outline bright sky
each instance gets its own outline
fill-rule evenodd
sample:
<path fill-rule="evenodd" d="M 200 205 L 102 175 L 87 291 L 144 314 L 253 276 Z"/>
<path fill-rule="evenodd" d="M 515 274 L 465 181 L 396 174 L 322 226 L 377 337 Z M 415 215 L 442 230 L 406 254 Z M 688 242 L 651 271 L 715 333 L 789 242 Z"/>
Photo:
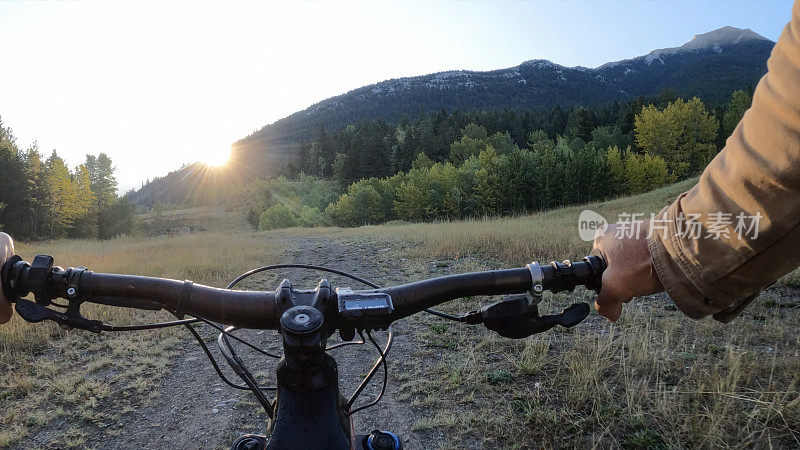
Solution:
<path fill-rule="evenodd" d="M 45 154 L 54 149 L 73 166 L 83 161 L 85 153 L 107 152 L 116 164 L 123 191 L 196 160 L 223 160 L 232 142 L 276 120 L 326 98 L 365 85 L 392 78 L 456 69 L 489 70 L 514 66 L 528 59 L 548 59 L 560 64 L 594 67 L 606 62 L 638 56 L 656 48 L 679 46 L 697 34 L 727 25 L 751 29 L 775 41 L 790 16 L 790 1 L 630 2 L 460 2 L 456 3 L 268 2 L 226 3 L 204 2 L 5 2 L 0 2 L 0 118 L 13 129 L 23 147 L 36 140 Z"/>

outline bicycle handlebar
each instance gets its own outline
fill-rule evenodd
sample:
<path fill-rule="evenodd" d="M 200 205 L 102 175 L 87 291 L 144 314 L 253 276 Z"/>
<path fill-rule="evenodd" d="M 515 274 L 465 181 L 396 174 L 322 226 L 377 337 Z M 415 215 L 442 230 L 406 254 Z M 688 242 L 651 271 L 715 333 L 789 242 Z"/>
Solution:
<path fill-rule="evenodd" d="M 88 288 L 87 297 L 118 297 L 153 301 L 165 305 L 178 313 L 202 317 L 220 323 L 246 328 L 261 328 L 276 329 L 278 317 L 274 291 L 238 291 L 216 288 L 185 281 L 137 276 L 97 273 L 91 273 L 87 283 Z"/>
<path fill-rule="evenodd" d="M 454 316 L 427 309 L 440 303 L 466 296 L 517 294 L 530 291 L 532 297 L 540 297 L 544 290 L 556 292 L 582 285 L 600 291 L 601 277 L 606 265 L 601 256 L 589 256 L 576 263 L 566 261 L 542 266 L 535 262 L 521 268 L 449 275 L 391 287 L 355 291 L 343 288 L 335 289 L 323 278 L 314 290 L 295 290 L 287 279 L 274 291 L 237 291 L 211 287 L 184 281 L 128 275 L 94 273 L 85 268 L 63 268 L 55 266 L 52 256 L 39 255 L 29 264 L 16 254 L 0 267 L 0 282 L 4 296 L 16 304 L 16 313 L 29 322 L 51 320 L 63 326 L 93 331 L 126 331 L 184 325 L 190 329 L 223 380 L 234 387 L 253 391 L 270 419 L 270 448 L 373 448 L 368 439 L 382 435 L 376 430 L 368 437 L 354 440 L 349 416 L 377 403 L 383 395 L 388 377 L 386 357 L 392 342 L 391 322 L 423 310 L 468 324 L 481 324 L 507 338 L 522 338 L 548 330 L 557 325 L 571 327 L 586 319 L 590 309 L 587 303 L 575 303 L 559 314 L 540 316 L 535 299 L 520 295 L 512 296 L 461 316 Z M 283 355 L 276 367 L 276 383 L 274 388 L 261 387 L 230 344 L 228 338 L 241 339 L 211 321 L 243 328 L 279 329 L 283 343 Z M 364 331 L 380 356 L 348 401 L 344 402 L 339 389 L 339 377 L 335 359 L 326 351 L 350 343 L 364 343 Z M 85 318 L 79 311 L 83 302 L 153 310 L 166 309 L 180 317 L 188 313 L 193 318 L 155 324 L 120 327 Z M 201 320 L 222 331 L 217 340 L 221 353 L 245 384 L 237 385 L 226 378 L 200 335 L 189 324 Z M 383 388 L 374 400 L 357 407 L 353 403 L 382 365 L 384 371 Z M 375 328 L 389 330 L 385 346 L 381 348 L 370 333 Z M 343 342 L 329 347 L 326 341 L 338 330 Z M 276 389 L 275 400 L 267 399 L 264 389 Z M 269 356 L 279 357 L 242 340 L 245 344 Z M 51 301 L 55 298 L 68 299 L 67 305 Z M 362 341 L 353 341 L 356 330 L 362 336 Z M 36 302 L 24 299 L 31 292 Z"/>
<path fill-rule="evenodd" d="M 600 255 L 586 256 L 582 262 L 552 262 L 548 265 L 541 266 L 535 262 L 522 268 L 498 270 L 444 276 L 387 288 L 374 290 L 389 294 L 395 303 L 397 319 L 408 316 L 441 303 L 467 296 L 517 294 L 528 292 L 539 295 L 545 290 L 556 292 L 571 290 L 580 285 L 600 292 L 602 274 L 606 267 L 605 261 Z"/>
<path fill-rule="evenodd" d="M 32 292 L 38 305 L 48 306 L 53 298 L 62 298 L 79 303 L 84 301 L 114 304 L 110 299 L 134 300 L 119 306 L 136 307 L 136 301 L 154 302 L 179 315 L 186 314 L 241 328 L 278 329 L 281 315 L 291 304 L 286 302 L 281 290 L 288 287 L 290 294 L 308 293 L 310 291 L 294 291 L 291 286 L 282 284 L 278 291 L 239 291 L 215 288 L 190 282 L 140 276 L 94 273 L 84 268 L 67 268 L 53 267 L 53 257 L 40 255 L 30 264 L 15 255 L 3 265 L 0 274 L 4 295 L 12 301 L 17 301 Z M 441 303 L 466 296 L 516 294 L 529 292 L 540 296 L 543 290 L 555 292 L 571 290 L 580 284 L 599 292 L 601 285 L 600 280 L 606 264 L 601 256 L 587 256 L 580 262 L 553 262 L 548 265 L 540 265 L 534 262 L 522 268 L 499 270 L 444 276 L 387 288 L 353 291 L 354 295 L 367 297 L 378 294 L 388 294 L 392 311 L 379 323 L 383 326 Z M 366 319 L 352 319 L 347 325 L 364 328 L 374 325 Z M 333 320 L 334 325 L 339 326 L 339 320 Z"/>

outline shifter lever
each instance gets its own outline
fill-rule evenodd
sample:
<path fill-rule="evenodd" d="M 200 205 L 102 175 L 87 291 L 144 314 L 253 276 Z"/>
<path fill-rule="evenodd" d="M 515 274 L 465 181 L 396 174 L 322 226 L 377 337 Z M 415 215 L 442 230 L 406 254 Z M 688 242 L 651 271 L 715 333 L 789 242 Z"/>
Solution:
<path fill-rule="evenodd" d="M 538 307 L 530 303 L 529 299 L 524 296 L 515 296 L 505 300 L 486 306 L 470 315 L 476 318 L 467 323 L 476 323 L 483 322 L 485 326 L 504 337 L 517 339 L 527 337 L 533 334 L 546 331 L 557 325 L 568 327 L 575 326 L 586 318 L 590 311 L 589 305 L 585 303 L 575 303 L 558 314 L 539 316 Z"/>
<path fill-rule="evenodd" d="M 590 311 L 590 307 L 587 303 L 579 302 L 581 303 L 576 303 L 563 310 L 560 314 L 549 316 L 543 316 L 546 317 L 553 317 L 557 324 L 567 328 L 572 327 L 583 321 L 588 315 Z"/>

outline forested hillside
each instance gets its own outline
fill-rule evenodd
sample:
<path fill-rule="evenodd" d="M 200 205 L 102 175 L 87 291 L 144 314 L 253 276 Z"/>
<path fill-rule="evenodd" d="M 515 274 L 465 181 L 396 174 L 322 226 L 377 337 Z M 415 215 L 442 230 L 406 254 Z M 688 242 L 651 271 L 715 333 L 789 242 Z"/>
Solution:
<path fill-rule="evenodd" d="M 576 109 L 567 115 L 557 107 L 548 114 L 518 116 L 512 113 L 432 114 L 393 128 L 382 121 L 363 122 L 334 133 L 320 132 L 312 143 L 301 152 L 307 162 L 302 167 L 316 167 L 314 175 L 287 171 L 287 177 L 270 178 L 256 182 L 249 197 L 248 220 L 260 229 L 323 225 L 356 226 L 396 220 L 417 221 L 449 220 L 525 213 L 648 191 L 700 173 L 719 150 L 751 103 L 749 92 L 735 91 L 725 108 L 710 112 L 699 98 L 670 100 L 668 95 L 644 106 L 636 101 L 610 108 Z"/>
<path fill-rule="evenodd" d="M 0 230 L 8 233 L 18 239 L 28 239 L 70 237 L 110 238 L 116 235 L 130 233 L 135 207 L 128 200 L 117 196 L 117 184 L 111 159 L 105 154 L 87 155 L 85 163 L 71 170 L 54 150 L 45 160 L 35 144 L 24 151 L 18 147 L 12 131 L 0 121 Z"/>
<path fill-rule="evenodd" d="M 435 162 L 451 162 L 457 165 L 480 152 L 474 148 L 475 137 L 468 125 L 477 125 L 488 138 L 494 148 L 502 152 L 511 147 L 525 147 L 529 144 L 531 133 L 538 133 L 552 141 L 562 138 L 569 140 L 579 139 L 584 143 L 592 143 L 600 149 L 615 145 L 623 149 L 631 145 L 640 150 L 634 141 L 635 117 L 648 107 L 663 108 L 680 98 L 674 92 L 664 91 L 659 95 L 593 107 L 574 107 L 566 111 L 559 106 L 546 110 L 517 112 L 509 109 L 498 112 L 478 111 L 463 113 L 457 110 L 451 114 L 443 110 L 418 116 L 415 120 L 403 119 L 395 125 L 383 120 L 361 121 L 335 131 L 317 130 L 312 140 L 299 146 L 296 161 L 285 166 L 283 174 L 290 175 L 301 172 L 323 178 L 334 178 L 342 187 L 363 178 L 388 176 L 410 169 L 415 158 L 422 153 Z M 740 110 L 742 105 L 728 105 L 708 111 L 716 120 L 713 143 L 720 148 L 735 124 L 725 114 L 729 110 Z M 749 103 L 749 93 L 737 90 L 734 101 Z M 660 155 L 671 160 L 673 155 Z"/>
<path fill-rule="evenodd" d="M 766 62 L 774 43 L 749 30 L 727 27 L 699 35 L 681 47 L 655 50 L 647 55 L 623 61 L 609 63 L 594 69 L 562 66 L 545 60 L 531 60 L 512 68 L 485 72 L 453 71 L 415 77 L 390 80 L 357 89 L 342 95 L 325 100 L 267 126 L 234 144 L 232 174 L 212 171 L 200 164 L 190 165 L 145 185 L 134 198 L 139 204 L 150 205 L 156 200 L 172 204 L 217 202 L 228 199 L 254 179 L 267 175 L 278 176 L 291 164 L 298 166 L 298 144 L 311 140 L 321 128 L 333 133 L 361 121 L 383 120 L 384 126 L 391 127 L 416 120 L 419 116 L 475 112 L 514 114 L 518 117 L 550 111 L 558 105 L 567 117 L 577 107 L 590 108 L 627 103 L 641 96 L 652 96 L 666 90 L 684 98 L 698 97 L 713 110 L 724 104 L 734 90 L 754 86 L 766 70 Z M 440 149 L 446 149 L 460 128 L 440 142 Z M 525 141 L 525 134 L 509 130 L 519 146 Z M 318 167 L 302 167 L 305 172 L 316 172 Z"/>

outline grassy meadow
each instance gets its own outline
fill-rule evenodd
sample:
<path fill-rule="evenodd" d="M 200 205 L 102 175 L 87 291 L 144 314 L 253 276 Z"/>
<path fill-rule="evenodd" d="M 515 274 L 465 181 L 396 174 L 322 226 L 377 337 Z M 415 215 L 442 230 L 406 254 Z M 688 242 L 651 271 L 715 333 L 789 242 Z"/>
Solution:
<path fill-rule="evenodd" d="M 172 348 L 186 335 L 181 329 L 156 330 L 131 335 L 107 333 L 96 335 L 82 331 L 65 331 L 51 323 L 29 324 L 15 315 L 11 322 L 0 327 L 0 397 L 4 406 L 0 409 L 0 448 L 21 441 L 35 429 L 55 420 L 77 423 L 62 435 L 54 436 L 53 446 L 82 446 L 88 431 L 79 423 L 88 422 L 101 430 L 113 421 L 115 412 L 122 412 L 153 400 L 157 393 L 150 387 L 166 372 L 169 358 L 175 354 Z M 60 266 L 86 266 L 97 272 L 123 273 L 193 280 L 207 285 L 222 286 L 257 262 L 275 259 L 277 247 L 261 239 L 253 246 L 254 237 L 246 233 L 236 234 L 209 232 L 170 238 L 121 238 L 106 242 L 70 240 L 17 244 L 16 251 L 28 260 L 41 253 L 52 254 Z M 164 312 L 146 312 L 87 304 L 82 309 L 85 316 L 114 324 L 132 324 L 174 319 Z M 112 396 L 117 396 L 118 411 L 97 409 L 99 401 L 112 401 Z"/>
<path fill-rule="evenodd" d="M 528 448 L 532 447 L 631 448 L 731 447 L 800 448 L 800 303 L 796 271 L 771 288 L 741 317 L 726 326 L 710 320 L 692 321 L 680 314 L 663 294 L 635 300 L 626 307 L 621 320 L 612 325 L 593 313 L 586 322 L 570 330 L 558 330 L 521 340 L 506 340 L 482 328 L 450 323 L 425 314 L 409 318 L 418 347 L 412 354 L 399 355 L 412 370 L 392 371 L 390 383 L 400 385 L 401 399 L 421 412 L 414 418 L 413 432 L 455 443 L 451 448 Z M 201 222 L 203 231 L 173 238 L 122 238 L 109 241 L 57 241 L 19 244 L 17 252 L 28 259 L 41 252 L 54 255 L 59 266 L 84 265 L 95 271 L 161 276 L 220 286 L 247 269 L 263 263 L 286 262 L 287 240 L 318 237 L 355 242 L 400 242 L 402 250 L 392 250 L 399 272 L 409 281 L 433 275 L 431 261 L 447 261 L 455 271 L 478 270 L 583 256 L 591 247 L 577 237 L 576 224 L 580 206 L 513 218 L 422 224 L 398 223 L 352 229 L 323 228 L 252 232 L 227 220 L 207 220 L 196 211 L 180 220 Z M 37 436 L 54 447 L 82 447 L 89 432 L 102 432 L 127 408 L 158 401 L 158 393 L 147 387 L 168 373 L 174 345 L 189 338 L 179 330 L 150 331 L 145 340 L 124 335 L 66 332 L 51 324 L 30 325 L 17 318 L 0 328 L 0 448 Z M 586 206 L 613 220 L 620 212 L 655 212 L 692 184 L 692 180 L 649 193 Z M 87 306 L 85 315 L 121 324 L 168 318 L 162 313 L 144 313 Z M 557 310 L 577 300 L 591 301 L 590 293 L 579 291 L 572 294 L 546 295 L 544 309 Z M 448 311 L 466 311 L 490 299 L 473 297 L 441 307 Z M 48 437 L 48 422 L 55 420 L 68 424 L 68 430 Z"/>

